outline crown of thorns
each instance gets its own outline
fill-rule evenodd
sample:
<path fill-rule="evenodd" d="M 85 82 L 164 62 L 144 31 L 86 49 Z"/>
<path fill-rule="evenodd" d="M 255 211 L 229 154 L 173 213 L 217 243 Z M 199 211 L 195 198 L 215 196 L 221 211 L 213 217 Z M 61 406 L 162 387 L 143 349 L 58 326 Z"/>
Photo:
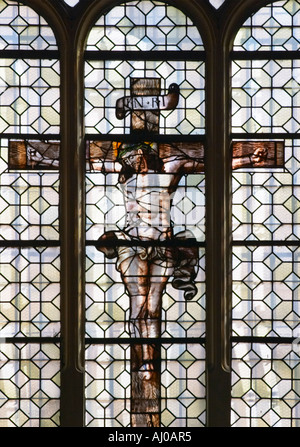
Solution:
<path fill-rule="evenodd" d="M 122 145 L 119 149 L 118 153 L 118 157 L 119 159 L 123 157 L 129 152 L 140 149 L 149 151 L 153 148 L 152 147 L 150 144 L 146 143 L 135 143 L 137 144 L 133 144 L 124 146 Z"/>

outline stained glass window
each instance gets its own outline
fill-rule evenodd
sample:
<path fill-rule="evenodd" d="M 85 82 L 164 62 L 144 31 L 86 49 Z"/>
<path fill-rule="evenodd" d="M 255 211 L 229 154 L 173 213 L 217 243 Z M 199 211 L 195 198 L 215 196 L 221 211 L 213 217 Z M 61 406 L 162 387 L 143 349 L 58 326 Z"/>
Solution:
<path fill-rule="evenodd" d="M 0 0 L 0 425 L 4 427 L 38 426 L 105 427 L 100 436 L 130 427 L 162 427 L 166 434 L 178 427 L 196 441 L 200 427 L 299 426 L 299 420 L 299 240 L 299 32 L 300 0 L 225 0 L 185 1 L 181 12 L 179 3 L 151 0 L 108 2 L 76 0 Z"/>
<path fill-rule="evenodd" d="M 31 8 L 18 2 L 7 0 L 0 0 L 0 50 L 0 166 L 1 183 L 0 190 L 0 302 L 0 327 L 1 347 L 0 351 L 1 403 L 0 416 L 1 426 L 57 426 L 59 422 L 59 383 L 60 355 L 59 350 L 60 308 L 59 191 L 59 175 L 57 170 L 47 172 L 47 164 L 32 165 L 31 159 L 41 160 L 40 149 L 57 141 L 59 134 L 60 114 L 60 70 L 56 42 L 53 32 L 47 22 Z"/>
<path fill-rule="evenodd" d="M 204 133 L 205 129 L 204 106 L 205 70 L 203 44 L 198 31 L 190 19 L 177 9 L 162 2 L 142 0 L 119 5 L 100 17 L 88 35 L 85 57 L 85 119 L 87 143 L 86 206 L 87 269 L 86 278 L 86 334 L 88 339 L 86 384 L 87 412 L 86 420 L 88 426 L 203 426 L 205 422 L 205 220 Z"/>
<path fill-rule="evenodd" d="M 298 98 L 299 94 L 298 73 L 298 59 L 295 52 L 299 49 L 299 31 L 300 3 L 296 0 L 289 0 L 270 3 L 251 16 L 240 29 L 235 39 L 232 66 L 232 85 L 233 89 L 232 112 L 233 136 L 248 141 L 257 142 L 261 151 L 253 155 L 259 158 L 261 166 L 254 169 L 237 169 L 232 176 L 233 204 L 233 354 L 232 391 L 233 395 L 232 422 L 233 426 L 273 426 L 290 427 L 299 425 L 299 351 L 293 341 L 299 337 L 299 205 L 299 119 Z M 267 141 L 282 146 L 284 155 L 282 161 L 272 168 L 263 164 L 270 153 L 261 146 Z"/>

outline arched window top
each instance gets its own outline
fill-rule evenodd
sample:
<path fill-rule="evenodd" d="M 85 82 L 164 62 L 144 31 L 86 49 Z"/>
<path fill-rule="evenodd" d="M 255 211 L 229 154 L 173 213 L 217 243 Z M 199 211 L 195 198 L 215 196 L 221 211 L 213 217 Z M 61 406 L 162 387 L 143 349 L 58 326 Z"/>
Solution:
<path fill-rule="evenodd" d="M 209 0 L 209 3 L 217 9 L 222 6 L 222 4 L 226 1 L 224 0 Z"/>
<path fill-rule="evenodd" d="M 203 50 L 203 44 L 199 32 L 190 19 L 181 11 L 173 6 L 154 0 L 140 0 L 121 4 L 113 8 L 99 19 L 92 28 L 87 41 L 87 50 L 116 51 L 148 51 L 159 50 L 192 51 Z"/>
<path fill-rule="evenodd" d="M 300 48 L 300 0 L 282 0 L 276 1 L 262 8 L 247 19 L 237 34 L 234 43 L 234 51 L 298 51 Z"/>
<path fill-rule="evenodd" d="M 0 50 L 57 50 L 56 40 L 53 32 L 51 28 L 45 20 L 31 8 L 21 3 L 8 0 L 0 0 L 0 25 L 1 29 L 0 42 Z"/>
<path fill-rule="evenodd" d="M 79 0 L 63 0 L 64 2 L 65 3 L 70 6 L 72 7 L 77 5 L 79 2 Z"/>

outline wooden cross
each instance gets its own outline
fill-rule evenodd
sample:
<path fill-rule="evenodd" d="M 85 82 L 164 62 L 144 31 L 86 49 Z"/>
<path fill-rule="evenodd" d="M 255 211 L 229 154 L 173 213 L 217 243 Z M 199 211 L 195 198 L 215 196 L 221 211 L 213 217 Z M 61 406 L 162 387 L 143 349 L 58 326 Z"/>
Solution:
<path fill-rule="evenodd" d="M 56 141 L 49 142 L 36 140 L 9 140 L 9 149 L 8 166 L 9 170 L 59 170 L 59 165 L 60 143 Z M 284 166 L 284 142 L 280 141 L 254 141 L 237 141 L 232 143 L 232 170 L 244 168 L 278 168 Z M 104 172 L 116 172 L 113 168 L 114 164 L 117 160 L 115 146 L 121 145 L 121 142 L 116 142 L 113 146 L 110 141 L 87 141 L 87 162 L 91 170 L 102 170 L 97 166 L 102 165 Z M 198 156 L 204 160 L 204 148 L 202 143 L 185 144 L 181 143 L 175 143 L 171 144 L 158 144 L 158 153 L 163 157 L 167 150 L 169 154 L 177 151 L 180 146 L 184 154 L 195 156 L 195 152 L 198 151 Z M 149 127 L 149 113 L 143 117 L 135 117 L 134 121 L 138 119 L 144 126 Z M 111 169 L 104 169 L 104 163 L 111 163 Z"/>
<path fill-rule="evenodd" d="M 171 85 L 167 96 L 161 96 L 160 87 L 160 79 L 155 78 L 131 79 L 130 96 L 120 98 L 116 105 L 116 117 L 123 120 L 128 112 L 131 116 L 131 133 L 140 133 L 142 138 L 146 135 L 159 133 L 159 118 L 160 110 L 172 110 L 177 106 L 179 98 L 179 87 L 175 84 Z M 143 362 L 143 345 L 139 342 L 131 344 L 131 426 L 160 426 L 160 367 L 160 347 L 159 342 L 152 341 L 152 362 L 153 368 L 149 377 L 149 372 L 145 371 L 145 378 L 140 369 Z M 234 167 L 249 166 L 254 164 L 265 165 L 271 160 L 273 162 L 284 154 L 276 145 L 268 144 L 256 144 L 255 148 L 252 144 L 244 145 L 238 145 L 234 148 L 236 153 L 233 159 Z M 188 143 L 174 145 L 161 144 L 159 150 L 160 159 L 179 156 L 190 157 L 197 161 L 197 173 L 200 165 L 204 168 L 204 152 L 202 144 Z"/>
<path fill-rule="evenodd" d="M 131 119 L 131 133 L 136 134 L 146 135 L 159 133 L 159 118 L 160 110 L 171 110 L 177 107 L 179 96 L 179 87 L 175 84 L 171 85 L 167 96 L 161 96 L 160 78 L 131 78 L 130 90 L 132 94 L 128 97 L 122 98 L 116 103 L 116 115 L 119 119 L 123 119 L 127 113 L 130 113 Z M 161 386 L 160 348 L 159 343 L 152 342 L 151 346 L 152 358 L 152 368 L 149 380 L 149 372 L 140 370 L 143 363 L 143 349 L 145 349 L 141 343 L 131 344 L 131 426 L 160 426 L 160 392 Z"/>
<path fill-rule="evenodd" d="M 116 115 L 118 119 L 124 119 L 127 114 L 131 114 L 131 133 L 135 134 L 142 133 L 159 134 L 159 115 L 161 110 L 172 110 L 176 108 L 179 98 L 179 86 L 174 83 L 169 86 L 167 95 L 161 95 L 161 83 L 159 78 L 130 78 L 130 96 L 120 98 L 116 104 Z M 11 170 L 38 170 L 45 169 L 55 170 L 59 169 L 60 142 L 55 141 L 9 140 L 9 154 L 8 165 Z M 284 166 L 284 142 L 246 141 L 232 142 L 232 169 L 247 168 L 271 168 Z M 87 160 L 92 170 L 97 162 L 116 162 L 116 152 L 109 141 L 89 142 L 87 144 Z M 203 153 L 203 146 L 200 142 L 196 144 L 184 144 L 185 153 L 189 156 L 189 147 L 199 147 L 199 153 Z M 163 145 L 159 145 L 163 153 Z"/>
<path fill-rule="evenodd" d="M 121 98 L 117 101 L 116 108 L 116 115 L 118 119 L 123 119 L 127 113 L 131 114 L 131 133 L 144 132 L 148 132 L 154 134 L 159 133 L 159 114 L 160 110 L 172 110 L 176 108 L 179 98 L 179 86 L 174 83 L 169 86 L 168 94 L 163 97 L 160 93 L 161 87 L 160 78 L 131 78 L 130 83 L 130 87 L 131 95 L 126 97 Z"/>
<path fill-rule="evenodd" d="M 176 108 L 179 98 L 179 86 L 174 83 L 170 85 L 167 95 L 163 96 L 161 94 L 161 83 L 159 78 L 130 78 L 130 96 L 124 97 L 119 99 L 116 104 L 116 115 L 118 119 L 123 119 L 129 112 L 131 115 L 131 132 L 134 133 L 145 132 L 153 134 L 159 133 L 159 116 L 160 110 L 172 110 Z"/>

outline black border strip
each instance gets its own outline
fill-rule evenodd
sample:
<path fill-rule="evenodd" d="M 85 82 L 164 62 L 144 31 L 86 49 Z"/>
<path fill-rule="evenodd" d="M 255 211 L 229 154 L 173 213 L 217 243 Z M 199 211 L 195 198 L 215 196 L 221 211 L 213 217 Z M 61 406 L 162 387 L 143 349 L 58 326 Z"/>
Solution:
<path fill-rule="evenodd" d="M 259 51 L 233 51 L 229 54 L 232 60 L 266 60 L 270 59 L 275 60 L 300 60 L 300 51 L 276 51 L 263 50 Z"/>
<path fill-rule="evenodd" d="M 198 61 L 200 62 L 205 61 L 206 58 L 205 51 L 175 51 L 177 50 L 159 51 L 154 50 L 152 51 L 108 51 L 86 50 L 84 54 L 84 60 L 88 62 L 89 61 L 114 60 L 120 60 L 131 61 L 140 60 L 149 61 L 147 60 L 156 61 L 174 61 L 178 61 L 182 60 L 187 61 Z"/>

